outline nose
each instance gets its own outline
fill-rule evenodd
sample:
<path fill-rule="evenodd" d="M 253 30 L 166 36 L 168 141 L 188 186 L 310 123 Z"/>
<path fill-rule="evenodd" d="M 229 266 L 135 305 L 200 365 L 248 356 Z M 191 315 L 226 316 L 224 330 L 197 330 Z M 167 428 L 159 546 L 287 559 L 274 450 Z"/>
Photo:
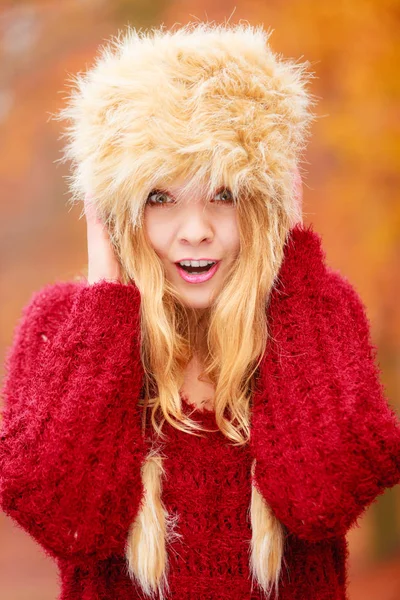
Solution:
<path fill-rule="evenodd" d="M 195 206 L 191 205 L 186 212 L 184 211 L 178 233 L 180 241 L 185 241 L 194 245 L 198 244 L 205 240 L 212 240 L 214 233 L 214 229 L 211 217 L 204 206 Z"/>

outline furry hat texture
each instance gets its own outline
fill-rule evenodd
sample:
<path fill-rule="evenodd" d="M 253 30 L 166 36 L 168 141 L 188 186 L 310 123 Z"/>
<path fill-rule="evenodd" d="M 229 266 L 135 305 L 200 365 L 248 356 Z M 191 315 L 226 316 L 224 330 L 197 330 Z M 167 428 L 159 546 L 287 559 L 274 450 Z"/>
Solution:
<path fill-rule="evenodd" d="M 277 203 L 290 215 L 296 211 L 293 189 L 293 172 L 305 147 L 311 121 L 315 119 L 310 109 L 315 102 L 305 86 L 314 75 L 307 71 L 308 62 L 300 63 L 281 58 L 268 45 L 270 33 L 246 23 L 220 25 L 195 22 L 168 31 L 162 26 L 143 32 L 129 27 L 103 46 L 91 69 L 72 77 L 71 91 L 66 105 L 55 118 L 69 121 L 62 136 L 67 138 L 61 162 L 72 160 L 72 175 L 68 177 L 72 203 L 83 200 L 86 193 L 92 193 L 97 209 L 106 222 L 116 211 L 127 210 L 133 227 L 142 224 L 142 210 L 149 193 L 177 180 L 187 181 L 183 194 L 200 185 L 210 194 L 223 185 L 229 187 L 235 197 L 262 197 L 267 205 Z"/>

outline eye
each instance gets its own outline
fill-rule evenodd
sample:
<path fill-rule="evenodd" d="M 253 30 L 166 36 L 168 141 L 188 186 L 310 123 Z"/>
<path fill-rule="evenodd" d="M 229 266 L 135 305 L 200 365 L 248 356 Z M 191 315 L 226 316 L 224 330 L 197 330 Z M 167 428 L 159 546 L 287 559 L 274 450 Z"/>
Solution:
<path fill-rule="evenodd" d="M 217 198 L 218 196 L 223 199 L 222 200 L 220 199 L 216 200 L 216 202 L 222 204 L 226 204 L 233 203 L 233 198 L 229 188 L 223 187 L 215 194 L 214 198 Z"/>
<path fill-rule="evenodd" d="M 158 206 L 162 207 L 167 206 L 173 204 L 173 200 L 172 200 L 167 192 L 160 190 L 155 189 L 151 191 L 147 199 L 146 204 L 153 206 Z M 228 187 L 221 187 L 214 196 L 213 199 L 217 204 L 232 204 L 234 201 L 231 193 Z M 172 202 L 163 201 L 163 199 L 167 199 L 169 198 Z"/>
<path fill-rule="evenodd" d="M 169 204 L 166 202 L 158 201 L 157 202 L 157 198 L 168 198 L 168 194 L 165 192 L 161 190 L 152 190 L 149 195 L 147 199 L 146 204 L 150 205 L 151 206 L 165 206 Z M 156 198 L 154 201 L 153 198 L 154 197 Z"/>

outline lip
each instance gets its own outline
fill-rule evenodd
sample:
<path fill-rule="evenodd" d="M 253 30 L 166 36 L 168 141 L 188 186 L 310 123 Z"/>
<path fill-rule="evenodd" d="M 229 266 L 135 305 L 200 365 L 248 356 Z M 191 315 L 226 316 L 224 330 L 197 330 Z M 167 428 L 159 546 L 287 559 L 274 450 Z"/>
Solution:
<path fill-rule="evenodd" d="M 192 275 L 188 273 L 182 268 L 177 264 L 175 263 L 178 271 L 180 275 L 186 282 L 191 283 L 201 283 L 207 281 L 213 277 L 219 267 L 220 261 L 218 261 L 210 270 L 204 273 L 192 274 Z"/>
<path fill-rule="evenodd" d="M 219 262 L 218 259 L 212 258 L 197 258 L 189 257 L 187 258 L 183 258 L 177 261 L 175 261 L 175 264 L 179 263 L 179 262 L 195 260 L 198 261 L 204 260 L 208 261 Z"/>

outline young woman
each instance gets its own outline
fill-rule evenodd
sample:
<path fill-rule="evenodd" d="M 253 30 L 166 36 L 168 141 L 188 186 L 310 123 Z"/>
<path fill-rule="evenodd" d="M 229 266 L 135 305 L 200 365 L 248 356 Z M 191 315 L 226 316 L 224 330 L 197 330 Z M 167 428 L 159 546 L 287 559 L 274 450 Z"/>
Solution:
<path fill-rule="evenodd" d="M 182 599 L 294 599 L 343 600 L 346 596 L 348 548 L 345 535 L 371 503 L 400 479 L 400 428 L 395 413 L 386 400 L 363 302 L 349 282 L 327 265 L 319 234 L 301 222 L 301 183 L 297 165 L 311 116 L 305 65 L 279 59 L 271 50 L 264 30 L 247 25 L 221 26 L 200 23 L 168 31 L 160 29 L 140 34 L 130 29 L 107 46 L 92 69 L 77 78 L 62 118 L 70 119 L 66 157 L 73 160 L 72 201 L 85 200 L 89 266 L 87 279 L 50 284 L 34 294 L 23 313 L 7 356 L 0 452 L 0 495 L 2 508 L 58 562 L 62 600 L 132 599 L 147 597 Z"/>

